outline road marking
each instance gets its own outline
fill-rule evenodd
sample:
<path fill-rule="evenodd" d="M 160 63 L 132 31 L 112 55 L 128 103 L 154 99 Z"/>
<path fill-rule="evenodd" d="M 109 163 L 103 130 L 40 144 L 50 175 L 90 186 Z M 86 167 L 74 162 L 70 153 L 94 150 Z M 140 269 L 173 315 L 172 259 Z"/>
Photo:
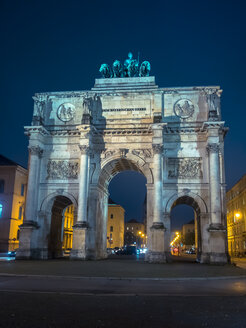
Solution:
<path fill-rule="evenodd" d="M 77 292 L 45 291 L 38 291 L 18 290 L 0 289 L 0 292 L 14 293 L 39 294 L 45 294 L 64 295 L 89 296 L 110 297 L 164 297 L 233 297 L 246 296 L 246 293 L 242 294 L 241 293 L 237 294 L 232 293 L 228 294 L 189 294 L 167 293 L 162 293 L 158 294 L 148 293 L 117 293 L 113 294 L 107 293 L 99 293 Z"/>

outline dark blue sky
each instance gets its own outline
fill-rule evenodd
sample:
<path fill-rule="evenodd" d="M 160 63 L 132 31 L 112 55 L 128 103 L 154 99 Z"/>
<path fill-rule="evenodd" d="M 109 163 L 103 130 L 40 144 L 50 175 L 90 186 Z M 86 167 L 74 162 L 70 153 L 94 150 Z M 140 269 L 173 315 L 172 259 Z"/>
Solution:
<path fill-rule="evenodd" d="M 152 67 L 152 74 L 156 76 L 157 85 L 164 87 L 173 86 L 220 85 L 224 91 L 222 95 L 222 116 L 230 130 L 226 138 L 226 174 L 228 187 L 232 186 L 245 172 L 246 153 L 245 148 L 245 121 L 246 31 L 245 17 L 246 1 L 229 1 L 225 0 L 189 1 L 98 1 L 52 1 L 18 0 L 8 1 L 2 0 L 0 4 L 1 76 L 0 82 L 1 102 L 0 139 L 0 153 L 26 166 L 27 162 L 27 139 L 23 133 L 23 126 L 31 123 L 33 107 L 32 95 L 36 92 L 49 91 L 80 90 L 90 89 L 99 75 L 98 69 L 103 62 L 111 63 L 115 59 L 124 60 L 130 50 L 136 55 L 140 50 L 140 60 L 150 60 Z"/>

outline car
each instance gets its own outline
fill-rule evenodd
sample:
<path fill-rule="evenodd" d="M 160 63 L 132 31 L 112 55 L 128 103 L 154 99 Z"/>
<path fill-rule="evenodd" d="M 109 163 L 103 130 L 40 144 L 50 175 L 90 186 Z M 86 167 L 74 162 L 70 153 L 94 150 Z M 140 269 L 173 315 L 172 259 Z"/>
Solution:
<path fill-rule="evenodd" d="M 8 257 L 16 257 L 16 251 L 9 251 L 8 253 Z"/>
<path fill-rule="evenodd" d="M 114 250 L 114 254 L 115 254 L 119 255 L 120 253 L 120 248 L 119 247 L 115 247 Z"/>

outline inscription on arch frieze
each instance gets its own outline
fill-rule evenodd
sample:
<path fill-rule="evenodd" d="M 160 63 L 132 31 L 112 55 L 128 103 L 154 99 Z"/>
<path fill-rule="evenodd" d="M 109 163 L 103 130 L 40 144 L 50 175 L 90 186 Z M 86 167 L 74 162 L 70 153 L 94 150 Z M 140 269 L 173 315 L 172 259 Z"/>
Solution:
<path fill-rule="evenodd" d="M 190 179 L 197 178 L 201 179 L 203 177 L 202 168 L 202 158 L 168 158 L 168 165 L 167 163 L 168 169 L 168 177 L 171 178 L 177 178 Z"/>
<path fill-rule="evenodd" d="M 79 170 L 79 163 L 78 161 L 58 160 L 51 160 L 48 162 L 47 169 L 47 179 L 76 179 L 78 178 Z"/>

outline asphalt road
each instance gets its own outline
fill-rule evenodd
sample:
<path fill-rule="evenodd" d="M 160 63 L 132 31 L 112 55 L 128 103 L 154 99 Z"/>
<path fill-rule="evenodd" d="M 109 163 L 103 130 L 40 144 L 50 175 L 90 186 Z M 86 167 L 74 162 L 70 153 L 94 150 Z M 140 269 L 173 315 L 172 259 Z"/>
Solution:
<path fill-rule="evenodd" d="M 147 279 L 125 279 L 53 277 L 49 276 L 0 276 L 0 327 L 86 327 L 149 327 L 185 327 L 189 328 L 206 327 L 215 327 L 246 328 L 246 278 L 204 279 L 165 279 L 161 280 Z"/>

